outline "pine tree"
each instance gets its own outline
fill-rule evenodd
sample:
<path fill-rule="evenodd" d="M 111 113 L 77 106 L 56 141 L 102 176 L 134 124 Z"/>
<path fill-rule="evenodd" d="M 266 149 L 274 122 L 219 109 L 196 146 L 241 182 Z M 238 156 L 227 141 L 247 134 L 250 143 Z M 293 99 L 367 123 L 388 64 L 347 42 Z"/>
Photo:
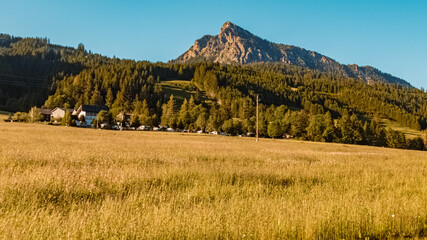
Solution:
<path fill-rule="evenodd" d="M 336 138 L 336 128 L 333 120 L 331 116 L 330 112 L 326 112 L 324 115 L 325 129 L 322 135 L 322 138 L 327 142 L 333 142 Z"/>
<path fill-rule="evenodd" d="M 113 92 L 112 91 L 110 87 L 107 92 L 106 98 L 105 100 L 106 104 L 109 108 L 113 108 L 112 107 L 114 100 Z"/>
<path fill-rule="evenodd" d="M 188 129 L 191 122 L 191 116 L 189 110 L 189 105 L 187 99 L 184 99 L 184 100 L 178 115 L 178 127 L 182 129 Z"/>
<path fill-rule="evenodd" d="M 150 117 L 150 113 L 146 99 L 145 98 L 142 102 L 141 109 L 140 107 L 139 114 L 139 122 L 143 125 L 148 126 L 152 126 L 153 124 L 153 119 L 154 118 Z"/>
<path fill-rule="evenodd" d="M 176 128 L 176 118 L 175 101 L 173 95 L 171 95 L 169 101 L 165 104 L 163 105 L 162 110 L 161 124 L 164 125 L 168 125 L 169 127 Z"/>
<path fill-rule="evenodd" d="M 103 99 L 101 95 L 99 89 L 98 91 L 98 86 L 96 86 L 91 97 L 89 104 L 96 105 L 103 105 Z"/>
<path fill-rule="evenodd" d="M 207 114 L 205 113 L 201 113 L 198 117 L 196 121 L 196 124 L 197 128 L 198 128 L 204 132 L 206 130 L 207 124 Z"/>

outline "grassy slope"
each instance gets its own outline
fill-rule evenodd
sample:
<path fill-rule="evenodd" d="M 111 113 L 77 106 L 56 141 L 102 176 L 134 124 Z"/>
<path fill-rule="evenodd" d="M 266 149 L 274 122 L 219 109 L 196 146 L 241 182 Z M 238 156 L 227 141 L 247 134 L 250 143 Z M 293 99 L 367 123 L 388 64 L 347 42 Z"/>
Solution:
<path fill-rule="evenodd" d="M 425 152 L 348 145 L 262 139 L 258 144 L 251 138 L 228 137 L 172 133 L 103 131 L 49 126 L 38 124 L 5 123 L 0 120 L 0 236 L 6 239 L 113 238 L 157 238 L 166 239 L 187 237 L 192 239 L 211 238 L 242 238 L 267 239 L 280 238 L 325 239 L 403 236 L 414 237 L 418 235 L 427 237 L 427 164 Z"/>
<path fill-rule="evenodd" d="M 422 132 L 420 131 L 415 130 L 408 127 L 404 126 L 398 122 L 387 119 L 383 119 L 382 122 L 384 125 L 398 131 L 400 131 L 405 134 L 406 138 L 408 139 L 412 139 L 416 137 L 420 137 L 422 134 Z"/>
<path fill-rule="evenodd" d="M 185 98 L 190 100 L 191 96 L 195 94 L 195 90 L 192 88 L 191 83 L 190 81 L 182 80 L 171 80 L 167 81 L 162 81 L 161 83 L 163 92 L 167 95 L 167 99 L 168 98 L 173 94 L 177 104 L 177 107 L 181 105 Z M 202 101 L 209 103 L 212 101 L 202 92 Z"/>

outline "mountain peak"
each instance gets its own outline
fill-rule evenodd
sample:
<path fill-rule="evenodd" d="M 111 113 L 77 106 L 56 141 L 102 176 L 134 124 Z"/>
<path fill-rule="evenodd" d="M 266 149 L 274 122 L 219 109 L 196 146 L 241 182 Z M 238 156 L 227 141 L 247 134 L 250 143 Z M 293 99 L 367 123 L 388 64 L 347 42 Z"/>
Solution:
<path fill-rule="evenodd" d="M 223 35 L 233 36 L 248 37 L 252 37 L 253 35 L 248 31 L 244 29 L 229 21 L 228 21 L 224 23 L 219 33 L 219 36 L 225 36 Z"/>
<path fill-rule="evenodd" d="M 236 29 L 237 26 L 238 28 L 238 26 L 230 21 L 228 21 L 224 23 L 220 31 L 220 34 L 224 32 L 228 31 L 232 30 L 231 31 Z"/>
<path fill-rule="evenodd" d="M 235 24 L 234 24 L 230 21 L 228 21 L 224 23 L 221 30 L 224 29 L 232 27 L 232 25 L 235 26 Z"/>
<path fill-rule="evenodd" d="M 273 43 L 263 39 L 257 36 L 229 21 L 223 24 L 218 35 L 214 36 L 207 35 L 196 41 L 192 47 L 174 61 L 178 62 L 197 61 L 210 61 L 228 64 L 236 63 L 243 64 L 255 62 L 281 62 L 287 64 L 294 65 L 319 71 L 331 73 L 362 80 L 368 83 L 368 84 L 377 81 L 396 83 L 407 86 L 411 84 L 399 78 L 383 73 L 377 69 L 370 67 L 364 67 L 343 65 L 328 57 L 299 47 L 288 45 Z"/>

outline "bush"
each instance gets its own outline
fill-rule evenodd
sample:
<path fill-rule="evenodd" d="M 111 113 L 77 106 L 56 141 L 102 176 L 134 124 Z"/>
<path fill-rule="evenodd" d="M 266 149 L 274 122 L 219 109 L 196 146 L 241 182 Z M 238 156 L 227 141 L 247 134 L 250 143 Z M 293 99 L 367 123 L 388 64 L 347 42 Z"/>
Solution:
<path fill-rule="evenodd" d="M 43 116 L 40 110 L 35 106 L 31 108 L 28 114 L 28 121 L 32 122 L 35 123 L 33 122 L 38 122 L 42 120 L 43 118 Z"/>
<path fill-rule="evenodd" d="M 425 145 L 423 139 L 420 137 L 419 137 L 412 139 L 408 139 L 407 142 L 407 147 L 408 149 L 417 150 L 425 150 Z"/>
<path fill-rule="evenodd" d="M 63 117 L 61 122 L 63 126 L 71 126 L 72 122 L 72 120 L 71 113 L 68 111 L 66 111 L 64 115 L 64 117 Z"/>
<path fill-rule="evenodd" d="M 97 116 L 97 120 L 96 124 L 92 123 L 95 127 L 96 129 L 96 125 L 98 124 L 99 121 L 99 124 L 106 124 L 106 128 L 108 128 L 112 126 L 113 124 L 113 118 L 111 113 L 107 111 L 103 110 L 99 112 Z"/>
<path fill-rule="evenodd" d="M 12 116 L 14 115 L 10 114 L 9 113 L 8 118 L 4 119 L 5 122 L 11 122 L 12 120 Z"/>
<path fill-rule="evenodd" d="M 13 121 L 18 122 L 24 122 L 28 121 L 28 114 L 24 112 L 18 112 L 14 114 L 12 118 Z"/>

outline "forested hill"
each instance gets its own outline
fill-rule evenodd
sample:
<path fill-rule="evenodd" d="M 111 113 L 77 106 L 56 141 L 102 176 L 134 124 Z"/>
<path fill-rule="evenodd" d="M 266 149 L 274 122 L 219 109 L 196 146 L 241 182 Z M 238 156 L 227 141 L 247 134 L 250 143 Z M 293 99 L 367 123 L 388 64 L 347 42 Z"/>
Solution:
<path fill-rule="evenodd" d="M 360 143 L 383 146 L 404 146 L 391 140 L 401 138 L 393 132 L 387 132 L 379 125 L 381 119 L 388 118 L 414 129 L 427 129 L 427 93 L 423 90 L 391 83 L 375 82 L 368 84 L 361 80 L 282 63 L 255 63 L 243 65 L 234 65 L 206 62 L 184 63 L 153 63 L 142 61 L 121 60 L 90 53 L 80 44 L 77 49 L 50 44 L 48 39 L 26 38 L 17 38 L 1 34 L 0 63 L 0 109 L 12 111 L 27 111 L 34 105 L 50 108 L 59 107 L 77 107 L 82 104 L 105 104 L 109 106 L 113 115 L 123 112 L 134 112 L 133 124 L 160 124 L 185 129 L 201 129 L 245 133 L 254 131 L 255 101 L 256 95 L 260 95 L 260 136 L 280 136 L 284 133 L 289 133 L 298 138 L 320 141 L 331 141 L 349 143 Z M 186 84 L 182 90 L 192 93 L 183 101 L 177 101 L 163 85 L 171 80 L 180 80 Z M 386 145 L 386 136 L 392 136 L 389 141 Z"/>
<path fill-rule="evenodd" d="M 32 106 L 37 105 L 42 105 L 50 93 L 54 94 L 56 81 L 66 75 L 79 73 L 85 68 L 93 66 L 97 66 L 109 62 L 115 62 L 115 60 L 85 51 L 84 46 L 80 45 L 77 49 L 50 44 L 48 38 L 25 38 L 15 37 L 5 34 L 0 34 L 0 109 L 11 111 L 26 110 Z"/>
<path fill-rule="evenodd" d="M 395 83 L 406 86 L 410 86 L 410 84 L 402 79 L 383 72 L 371 66 L 345 65 L 338 62 L 324 55 L 295 46 L 274 43 L 261 38 L 238 26 L 230 22 L 226 22 L 222 27 L 218 35 L 214 36 L 207 35 L 195 41 L 194 45 L 187 51 L 172 62 L 190 62 L 209 61 L 230 64 L 234 63 L 243 64 L 258 62 L 280 62 L 303 67 L 335 75 L 336 76 L 349 77 L 362 80 L 369 84 L 376 82 Z"/>

